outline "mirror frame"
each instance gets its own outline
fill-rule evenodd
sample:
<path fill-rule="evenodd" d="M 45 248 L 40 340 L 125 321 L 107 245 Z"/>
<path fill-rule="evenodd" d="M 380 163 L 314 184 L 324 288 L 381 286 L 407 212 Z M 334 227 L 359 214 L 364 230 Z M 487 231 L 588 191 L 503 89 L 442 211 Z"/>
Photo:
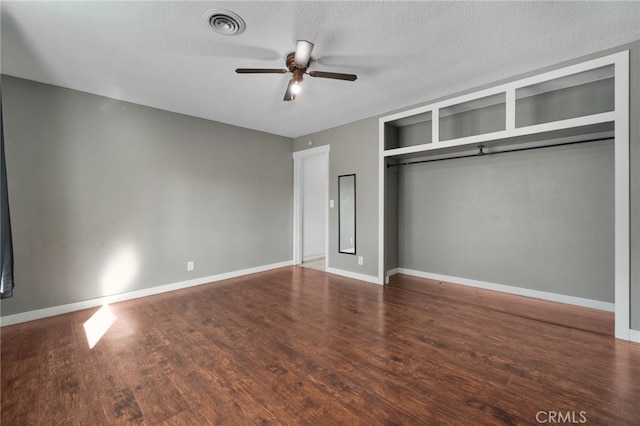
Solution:
<path fill-rule="evenodd" d="M 338 177 L 338 245 L 338 252 L 342 254 L 356 255 L 357 240 L 356 235 L 356 227 L 357 223 L 356 218 L 356 173 L 340 175 Z M 341 182 L 343 178 L 350 178 L 353 177 L 353 251 L 346 251 L 342 248 L 341 243 L 342 221 L 343 223 L 342 212 L 342 205 Z"/>

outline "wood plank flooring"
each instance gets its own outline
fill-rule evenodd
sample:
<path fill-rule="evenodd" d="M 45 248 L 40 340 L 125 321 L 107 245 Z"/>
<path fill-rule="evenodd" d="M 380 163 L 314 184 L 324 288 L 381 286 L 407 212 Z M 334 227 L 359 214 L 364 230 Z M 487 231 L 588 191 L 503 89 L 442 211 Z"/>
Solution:
<path fill-rule="evenodd" d="M 99 425 L 103 424 L 232 425 L 276 424 L 289 425 L 438 425 L 550 424 L 559 419 L 598 425 L 640 425 L 640 345 L 613 339 L 613 314 L 405 276 L 395 276 L 388 286 L 378 286 L 299 267 L 290 267 L 111 305 L 117 320 L 96 346 L 89 350 L 83 325 L 98 308 L 1 328 L 1 425 Z"/>

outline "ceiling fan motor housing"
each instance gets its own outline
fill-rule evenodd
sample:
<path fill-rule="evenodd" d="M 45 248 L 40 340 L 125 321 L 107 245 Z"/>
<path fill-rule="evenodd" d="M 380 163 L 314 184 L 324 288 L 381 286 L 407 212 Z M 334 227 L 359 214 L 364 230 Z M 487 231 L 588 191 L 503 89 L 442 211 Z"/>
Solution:
<path fill-rule="evenodd" d="M 286 60 L 286 65 L 290 72 L 294 73 L 295 70 L 300 70 L 304 73 L 305 72 L 307 67 L 308 67 L 308 62 L 304 67 L 300 67 L 295 61 L 295 52 L 292 52 L 287 55 Z"/>

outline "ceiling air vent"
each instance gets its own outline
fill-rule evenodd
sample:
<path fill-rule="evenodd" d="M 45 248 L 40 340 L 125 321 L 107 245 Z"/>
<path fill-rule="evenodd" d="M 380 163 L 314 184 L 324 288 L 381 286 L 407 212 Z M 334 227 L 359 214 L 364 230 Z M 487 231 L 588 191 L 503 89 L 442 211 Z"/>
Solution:
<path fill-rule="evenodd" d="M 240 35 L 245 29 L 245 23 L 241 17 L 235 13 L 227 10 L 210 10 L 205 15 L 205 19 L 209 26 L 215 31 L 220 34 L 227 35 Z"/>

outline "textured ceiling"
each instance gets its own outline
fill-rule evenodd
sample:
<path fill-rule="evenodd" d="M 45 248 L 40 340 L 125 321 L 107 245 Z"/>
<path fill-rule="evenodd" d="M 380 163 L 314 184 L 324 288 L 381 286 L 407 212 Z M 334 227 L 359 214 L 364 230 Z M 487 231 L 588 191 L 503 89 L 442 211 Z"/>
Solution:
<path fill-rule="evenodd" d="M 41 2 L 1 1 L 2 73 L 276 134 L 295 137 L 422 102 L 640 39 L 640 2 L 246 2 L 242 1 L 210 2 L 123 2 L 115 1 Z M 236 75 L 236 67 L 284 68 L 284 55 L 294 49 L 297 38 L 315 42 L 311 69 L 358 74 L 358 81 L 348 82 L 306 77 L 302 92 L 293 103 L 281 101 L 290 75 Z M 213 7 L 231 10 L 243 17 L 247 26 L 245 33 L 234 37 L 216 34 L 205 23 L 204 14 Z"/>

